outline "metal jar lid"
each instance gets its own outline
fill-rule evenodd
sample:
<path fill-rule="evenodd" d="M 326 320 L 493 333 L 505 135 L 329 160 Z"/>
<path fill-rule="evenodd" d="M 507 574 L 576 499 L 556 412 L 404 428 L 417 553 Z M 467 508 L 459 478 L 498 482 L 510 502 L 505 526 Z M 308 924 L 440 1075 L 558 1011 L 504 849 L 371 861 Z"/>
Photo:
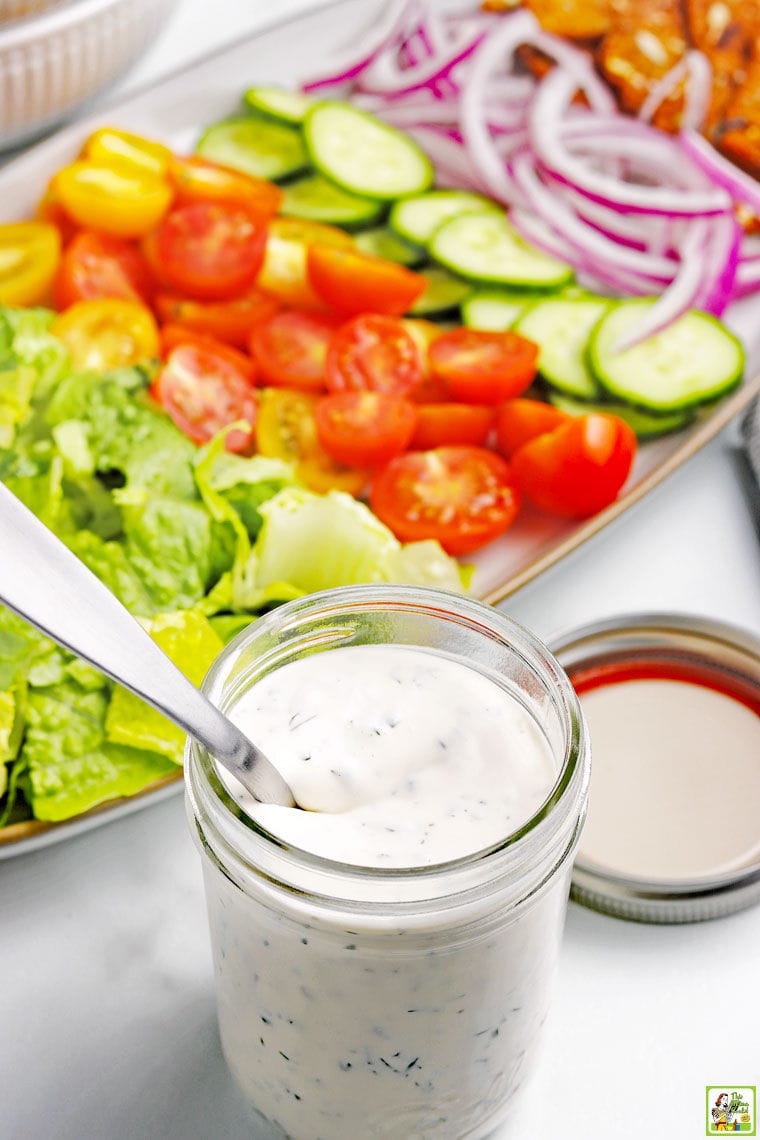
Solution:
<path fill-rule="evenodd" d="M 548 645 L 571 679 L 582 671 L 610 667 L 610 682 L 614 681 L 615 667 L 658 665 L 710 677 L 728 693 L 734 693 L 760 709 L 760 639 L 736 627 L 718 621 L 685 614 L 655 613 L 624 615 L 592 623 L 553 638 Z M 581 847 L 573 868 L 571 898 L 585 906 L 617 917 L 649 923 L 681 923 L 723 917 L 760 901 L 760 858 L 734 870 L 698 878 L 670 879 L 640 878 L 612 871 L 584 858 Z M 594 746 L 592 737 L 592 795 L 593 783 Z"/>

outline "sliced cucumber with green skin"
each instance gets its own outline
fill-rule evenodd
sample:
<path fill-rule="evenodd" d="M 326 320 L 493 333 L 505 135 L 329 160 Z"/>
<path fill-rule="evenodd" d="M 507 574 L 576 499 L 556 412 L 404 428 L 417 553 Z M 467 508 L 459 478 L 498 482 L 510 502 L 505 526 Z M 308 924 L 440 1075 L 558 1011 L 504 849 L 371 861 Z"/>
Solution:
<path fill-rule="evenodd" d="M 446 314 L 459 307 L 471 290 L 471 284 L 456 277 L 440 267 L 433 266 L 418 270 L 419 274 L 427 280 L 426 288 L 410 309 L 409 316 L 426 317 Z"/>
<path fill-rule="evenodd" d="M 600 387 L 586 360 L 589 338 L 593 330 L 608 310 L 611 302 L 604 298 L 568 299 L 562 298 L 541 300 L 520 316 L 513 326 L 516 332 L 539 345 L 538 370 L 552 387 L 583 399 L 593 399 L 600 395 Z"/>
<path fill-rule="evenodd" d="M 311 161 L 316 168 L 339 185 L 356 194 L 387 200 L 426 190 L 432 183 L 434 175 L 432 163 L 418 145 L 403 132 L 389 126 L 370 114 L 341 101 L 324 101 L 316 104 L 308 113 L 304 121 L 304 135 Z"/>
<path fill-rule="evenodd" d="M 425 245 L 429 243 L 437 229 L 452 218 L 467 213 L 487 211 L 503 212 L 503 207 L 485 196 L 467 191 L 433 190 L 425 193 L 411 195 L 395 203 L 389 216 L 389 224 L 394 231 L 409 241 Z"/>
<path fill-rule="evenodd" d="M 205 158 L 236 169 L 255 177 L 276 181 L 301 173 L 309 167 L 309 159 L 300 130 L 274 121 L 249 116 L 219 122 L 209 127 L 201 137 L 196 147 L 196 153 Z"/>
<path fill-rule="evenodd" d="M 549 400 L 552 405 L 573 415 L 579 415 L 595 413 L 612 414 L 626 422 L 640 440 L 653 439 L 682 429 L 690 424 L 694 418 L 694 412 L 690 409 L 664 414 L 656 414 L 615 400 L 608 403 L 583 401 L 559 392 L 552 392 L 549 396 Z"/>
<path fill-rule="evenodd" d="M 623 400 L 654 412 L 678 411 L 709 402 L 729 392 L 741 382 L 744 366 L 744 350 L 738 339 L 716 318 L 696 310 L 691 310 L 650 338 L 621 352 L 616 349 L 624 334 L 633 330 L 654 303 L 655 299 L 638 299 L 619 303 L 596 326 L 589 343 L 588 362 L 599 382 L 606 391 Z"/>
<path fill-rule="evenodd" d="M 535 301 L 535 294 L 505 290 L 475 290 L 462 302 L 462 318 L 465 325 L 471 328 L 486 331 L 504 331 L 510 328 L 514 323 Z"/>
<path fill-rule="evenodd" d="M 429 250 L 432 257 L 451 271 L 470 279 L 483 283 L 534 288 L 556 289 L 568 283 L 574 275 L 570 266 L 532 247 L 519 236 L 502 213 L 483 211 L 459 216 L 444 223 L 436 230 L 429 244 Z"/>
<path fill-rule="evenodd" d="M 275 86 L 259 86 L 248 89 L 243 96 L 244 105 L 253 112 L 280 121 L 292 124 L 301 124 L 308 110 L 313 106 L 314 100 L 310 96 Z"/>
<path fill-rule="evenodd" d="M 381 201 L 353 194 L 317 173 L 290 182 L 283 187 L 284 195 L 280 211 L 284 216 L 295 217 L 351 228 L 364 226 L 377 221 L 385 207 Z"/>
<path fill-rule="evenodd" d="M 400 237 L 387 227 L 383 226 L 364 230 L 356 234 L 354 241 L 357 247 L 361 252 L 409 267 L 414 267 L 419 265 L 427 259 L 426 250 L 422 247 L 411 244 Z"/>

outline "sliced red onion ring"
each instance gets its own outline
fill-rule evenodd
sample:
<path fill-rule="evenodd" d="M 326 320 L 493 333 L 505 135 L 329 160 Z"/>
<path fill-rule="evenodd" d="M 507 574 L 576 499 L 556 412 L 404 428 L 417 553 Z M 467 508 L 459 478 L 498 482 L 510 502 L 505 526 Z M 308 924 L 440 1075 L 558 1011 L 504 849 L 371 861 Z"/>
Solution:
<path fill-rule="evenodd" d="M 722 315 L 733 296 L 739 264 L 739 254 L 743 232 L 734 215 L 729 213 L 722 219 L 717 219 L 712 223 L 709 243 L 704 256 L 705 275 L 699 292 L 694 302 L 695 306 L 716 316 Z"/>
<path fill-rule="evenodd" d="M 707 57 L 701 51 L 691 50 L 686 53 L 653 87 L 639 110 L 639 120 L 650 122 L 658 109 L 676 89 L 683 80 L 687 80 L 681 123 L 684 129 L 698 129 L 703 125 L 709 105 L 712 87 L 712 67 Z"/>
<path fill-rule="evenodd" d="M 733 199 L 745 203 L 760 214 L 760 183 L 736 167 L 716 151 L 706 139 L 691 130 L 685 130 L 679 136 L 681 145 L 686 154 L 705 172 L 712 181 L 725 189 Z"/>
<path fill-rule="evenodd" d="M 302 83 L 302 90 L 306 93 L 344 85 L 359 76 L 379 55 L 382 51 L 403 37 L 407 28 L 416 20 L 419 9 L 419 0 L 392 0 L 381 10 L 381 19 L 368 31 L 366 41 L 363 45 L 358 59 L 355 48 L 348 48 L 338 60 L 334 61 L 330 74 Z"/>

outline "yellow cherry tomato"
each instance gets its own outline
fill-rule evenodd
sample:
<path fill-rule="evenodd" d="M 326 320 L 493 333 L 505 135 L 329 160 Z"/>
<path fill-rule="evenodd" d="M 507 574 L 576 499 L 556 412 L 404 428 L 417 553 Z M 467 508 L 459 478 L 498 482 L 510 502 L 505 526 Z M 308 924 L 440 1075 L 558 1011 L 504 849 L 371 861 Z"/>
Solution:
<path fill-rule="evenodd" d="M 161 178 L 167 175 L 172 153 L 166 146 L 152 140 L 114 128 L 100 128 L 88 138 L 83 148 L 82 157 L 91 161 L 112 166 L 136 169 L 144 173 Z"/>
<path fill-rule="evenodd" d="M 151 311 L 140 303 L 124 299 L 104 298 L 77 302 L 54 319 L 50 330 L 68 347 L 73 367 L 78 370 L 101 371 L 133 364 L 159 355 L 159 332 Z"/>
<path fill-rule="evenodd" d="M 24 306 L 36 304 L 45 299 L 59 265 L 61 253 L 61 239 L 58 229 L 50 223 L 40 221 L 0 224 L 0 303 L 12 306 Z"/>
<path fill-rule="evenodd" d="M 307 266 L 308 244 L 320 243 L 342 248 L 352 248 L 354 243 L 350 235 L 336 227 L 301 219 L 276 218 L 269 222 L 263 263 L 257 278 L 257 287 L 287 306 L 303 309 L 326 310 L 326 306 L 313 289 L 308 279 Z"/>
<path fill-rule="evenodd" d="M 283 389 L 267 388 L 260 391 L 259 411 L 256 423 L 256 441 L 259 454 L 269 457 L 278 458 L 293 464 L 297 478 L 308 488 L 319 494 L 334 489 L 358 496 L 368 482 L 368 472 L 338 464 L 324 450 L 318 440 L 314 410 L 318 397 L 311 394 Z"/>
<path fill-rule="evenodd" d="M 117 236 L 131 238 L 142 237 L 155 227 L 167 211 L 172 201 L 173 193 L 167 181 L 151 173 L 145 173 L 137 167 L 115 166 L 88 160 L 79 160 L 57 172 L 53 180 L 52 192 L 68 215 L 81 225 Z"/>

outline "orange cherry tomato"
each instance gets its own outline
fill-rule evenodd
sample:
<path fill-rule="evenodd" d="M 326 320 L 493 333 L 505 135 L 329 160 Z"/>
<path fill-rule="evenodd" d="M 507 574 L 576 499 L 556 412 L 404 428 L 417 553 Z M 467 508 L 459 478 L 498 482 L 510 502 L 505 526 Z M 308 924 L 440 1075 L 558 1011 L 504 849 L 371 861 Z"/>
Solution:
<path fill-rule="evenodd" d="M 322 397 L 315 406 L 315 413 L 318 438 L 325 450 L 338 462 L 357 467 L 377 467 L 384 464 L 407 448 L 415 428 L 417 410 L 414 404 L 400 396 L 381 392 L 359 391 L 343 391 Z"/>
<path fill-rule="evenodd" d="M 159 348 L 158 330 L 152 314 L 146 306 L 135 301 L 121 298 L 103 298 L 78 301 L 54 319 L 50 329 L 68 348 L 74 369 L 97 371 L 126 366 L 157 357 Z"/>
<path fill-rule="evenodd" d="M 38 304 L 45 299 L 55 276 L 61 256 L 61 238 L 58 229 L 51 223 L 40 221 L 0 224 L 0 303 L 11 306 L 22 306 Z"/>
<path fill-rule="evenodd" d="M 399 316 L 407 312 L 426 287 L 425 278 L 399 264 L 366 255 L 354 250 L 344 250 L 317 244 L 309 247 L 307 257 L 308 279 L 319 297 L 335 311 L 347 316 L 368 312 Z"/>
<path fill-rule="evenodd" d="M 417 422 L 410 446 L 416 450 L 426 450 L 443 446 L 462 444 L 481 446 L 485 444 L 492 430 L 494 421 L 494 413 L 491 407 L 483 405 L 473 405 L 451 402 L 423 403 L 418 405 Z"/>
<path fill-rule="evenodd" d="M 52 194 L 71 218 L 83 227 L 127 238 L 141 237 L 154 228 L 168 210 L 172 199 L 172 191 L 166 180 L 136 167 L 117 167 L 101 162 L 79 160 L 59 171 L 52 181 Z"/>
<path fill-rule="evenodd" d="M 257 411 L 256 395 L 247 377 L 226 357 L 207 347 L 191 344 L 181 344 L 172 349 L 151 386 L 151 394 L 169 415 L 179 429 L 197 444 L 206 443 L 222 429 L 237 421 L 246 421 L 247 427 L 233 429 L 226 438 L 225 445 L 228 451 L 248 453 L 252 452 Z"/>
<path fill-rule="evenodd" d="M 418 344 L 398 318 L 372 314 L 366 314 L 355 317 L 339 327 L 333 336 L 327 354 L 327 386 L 332 391 L 355 390 L 369 390 L 389 393 L 406 394 L 422 381 L 424 374 L 424 363 Z"/>
<path fill-rule="evenodd" d="M 163 325 L 160 330 L 160 348 L 162 358 L 166 358 L 178 345 L 189 344 L 212 352 L 226 360 L 244 376 L 250 385 L 254 385 L 257 375 L 255 362 L 249 355 L 213 337 L 182 325 L 170 322 Z"/>
<path fill-rule="evenodd" d="M 570 419 L 567 413 L 543 401 L 523 398 L 517 398 L 507 401 L 496 410 L 496 447 L 508 459 L 525 443 L 536 436 L 553 430 Z"/>
<path fill-rule="evenodd" d="M 568 421 L 553 430 L 533 437 L 515 451 L 511 461 L 514 477 L 527 499 L 547 512 L 574 519 L 589 517 L 613 502 L 628 478 L 636 451 L 636 436 L 628 425 L 616 417 L 604 413 L 569 417 Z"/>
<path fill-rule="evenodd" d="M 173 208 L 160 224 L 152 241 L 148 242 L 149 259 L 157 265 L 162 281 L 170 288 L 180 290 L 200 299 L 213 300 L 226 300 L 238 295 L 253 284 L 262 262 L 266 240 L 266 225 L 245 208 L 216 201 L 200 201 Z"/>
<path fill-rule="evenodd" d="M 56 308 L 63 309 L 81 300 L 111 297 L 150 302 L 154 284 L 146 262 L 137 247 L 125 239 L 92 231 L 80 231 L 72 239 L 64 251 L 54 285 L 54 300 Z"/>
<path fill-rule="evenodd" d="M 124 167 L 157 177 L 162 178 L 166 176 L 172 156 L 171 151 L 161 143 L 115 128 L 107 127 L 99 129 L 89 136 L 83 148 L 83 157 L 97 163 L 102 163 L 109 166 Z"/>
<path fill-rule="evenodd" d="M 403 541 L 435 539 L 452 555 L 467 554 L 493 540 L 510 526 L 518 512 L 520 497 L 509 467 L 501 457 L 490 451 L 479 447 L 455 446 L 425 451 L 408 452 L 395 458 L 377 474 L 371 486 L 370 503 L 375 514 Z"/>
<path fill-rule="evenodd" d="M 344 231 L 336 227 L 301 219 L 275 218 L 269 225 L 264 260 L 257 279 L 257 286 L 286 305 L 294 308 L 310 310 L 326 310 L 327 306 L 314 290 L 308 279 L 307 266 L 308 247 L 317 242 L 339 248 L 353 248 L 353 239 Z"/>
<path fill-rule="evenodd" d="M 519 395 L 527 389 L 535 375 L 537 366 L 538 346 L 513 332 L 495 332 L 463 328 L 456 328 L 443 333 L 429 347 L 429 361 L 432 374 L 445 382 L 453 399 L 469 403 L 495 404 Z"/>
<path fill-rule="evenodd" d="M 326 360 L 328 348 L 336 328 L 335 319 L 330 316 L 307 312 L 283 311 L 255 326 L 250 338 L 250 347 L 258 366 L 264 383 L 278 387 L 288 387 L 311 391 L 323 391 L 326 386 Z"/>
<path fill-rule="evenodd" d="M 323 493 L 333 489 L 341 490 L 353 495 L 359 495 L 367 484 L 368 473 L 336 462 L 325 450 L 319 442 L 316 425 L 315 410 L 319 397 L 313 394 L 277 388 L 261 390 L 257 433 L 257 451 L 265 456 L 281 459 L 293 464 L 296 475 L 300 482 L 313 491 Z"/>
<path fill-rule="evenodd" d="M 230 301 L 202 301 L 171 293 L 159 293 L 155 299 L 155 306 L 161 320 L 179 323 L 199 332 L 207 334 L 235 347 L 245 348 L 253 329 L 259 321 L 266 320 L 279 310 L 276 302 L 255 288 Z"/>
<path fill-rule="evenodd" d="M 168 164 L 168 176 L 175 190 L 177 203 L 186 204 L 190 202 L 214 200 L 247 207 L 258 216 L 270 218 L 277 214 L 284 196 L 283 191 L 274 183 L 245 174 L 195 156 L 171 155 Z"/>

